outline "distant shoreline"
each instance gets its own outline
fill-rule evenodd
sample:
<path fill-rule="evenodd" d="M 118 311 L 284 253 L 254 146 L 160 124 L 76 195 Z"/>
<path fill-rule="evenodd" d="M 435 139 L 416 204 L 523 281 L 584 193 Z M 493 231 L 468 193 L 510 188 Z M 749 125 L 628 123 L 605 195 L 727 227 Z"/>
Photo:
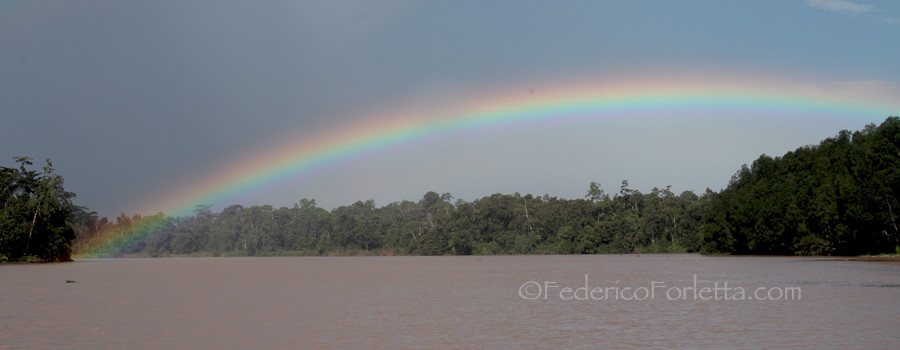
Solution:
<path fill-rule="evenodd" d="M 781 255 L 747 255 L 707 254 L 680 252 L 673 253 L 632 253 L 610 254 L 504 254 L 482 255 L 436 255 L 439 256 L 468 256 L 473 257 L 496 256 L 513 256 L 532 255 L 536 256 L 553 255 L 569 255 L 573 256 L 580 255 L 632 255 L 636 257 L 643 255 L 694 254 L 711 257 L 786 257 L 807 258 L 813 261 L 860 261 L 883 262 L 900 262 L 900 255 L 873 255 L 851 256 L 823 256 Z M 388 254 L 372 252 L 376 254 L 335 254 L 317 255 L 295 254 L 241 255 L 230 255 L 224 254 L 216 256 L 209 254 L 176 254 L 156 256 L 141 254 L 131 254 L 121 257 L 109 258 L 112 259 L 136 259 L 159 258 L 234 258 L 257 257 L 368 257 L 391 256 L 429 256 L 427 255 L 408 255 Z M 74 256 L 73 261 L 93 259 L 105 259 L 100 257 Z"/>
<path fill-rule="evenodd" d="M 885 262 L 900 262 L 900 255 L 892 255 L 888 256 L 863 256 L 837 257 L 825 256 L 817 257 L 824 261 L 862 261 Z"/>

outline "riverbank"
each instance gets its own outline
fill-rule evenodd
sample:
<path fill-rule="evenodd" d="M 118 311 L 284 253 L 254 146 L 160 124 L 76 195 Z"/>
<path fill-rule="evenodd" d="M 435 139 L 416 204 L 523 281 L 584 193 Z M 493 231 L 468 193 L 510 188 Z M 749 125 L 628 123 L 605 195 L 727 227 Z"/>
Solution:
<path fill-rule="evenodd" d="M 255 255 L 237 254 L 233 252 L 217 254 L 202 252 L 187 254 L 170 254 L 160 255 L 138 254 L 129 254 L 118 258 L 126 259 L 135 258 L 201 258 L 224 257 L 305 257 L 334 257 L 389 256 L 423 256 L 421 255 L 401 254 L 394 250 L 347 250 L 345 251 L 333 251 L 322 254 L 309 254 L 309 252 L 297 251 L 268 252 L 270 254 L 259 254 Z M 794 257 L 805 257 L 825 261 L 865 261 L 888 262 L 900 262 L 900 255 L 896 254 L 884 255 L 842 256 L 790 256 Z M 580 254 L 583 255 L 632 255 L 636 256 L 647 255 L 696 254 L 697 253 L 679 252 L 681 253 L 634 253 L 612 254 Z M 469 256 L 516 255 L 526 256 L 533 255 L 580 255 L 578 254 L 494 254 L 490 255 L 471 255 Z M 104 257 L 88 255 L 73 256 L 73 260 L 96 259 Z M 705 256 L 720 257 L 735 257 L 735 255 L 719 254 L 701 254 Z M 765 255 L 746 255 L 748 256 L 759 257 Z"/>

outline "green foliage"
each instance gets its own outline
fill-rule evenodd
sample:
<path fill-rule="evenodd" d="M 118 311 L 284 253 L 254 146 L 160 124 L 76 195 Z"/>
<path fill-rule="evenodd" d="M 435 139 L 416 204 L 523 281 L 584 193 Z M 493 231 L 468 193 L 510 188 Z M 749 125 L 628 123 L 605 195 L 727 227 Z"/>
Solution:
<path fill-rule="evenodd" d="M 858 132 L 841 131 L 837 136 L 823 140 L 818 146 L 803 147 L 776 158 L 763 155 L 749 166 L 744 166 L 733 177 L 727 188 L 713 198 L 703 218 L 702 229 L 705 251 L 713 253 L 758 254 L 848 255 L 891 253 L 900 242 L 897 220 L 897 209 L 900 204 L 900 119 L 890 116 L 880 126 L 870 125 Z"/>
<path fill-rule="evenodd" d="M 452 195 L 427 192 L 419 202 L 405 201 L 397 202 L 378 208 L 372 200 L 362 201 L 330 211 L 317 207 L 314 200 L 303 199 L 291 208 L 274 208 L 270 206 L 229 206 L 219 213 L 212 213 L 208 206 L 198 205 L 194 216 L 178 218 L 146 217 L 121 215 L 114 223 L 98 223 L 95 213 L 79 212 L 79 221 L 85 230 L 83 237 L 92 237 L 92 227 L 100 227 L 114 237 L 151 222 L 159 232 L 129 249 L 119 250 L 123 255 L 136 254 L 155 256 L 180 255 L 239 256 L 297 254 L 312 255 L 348 254 L 370 255 L 383 254 L 449 255 L 538 254 L 574 254 L 695 251 L 699 249 L 700 212 L 709 195 L 698 196 L 689 191 L 676 196 L 667 188 L 646 194 L 628 188 L 625 181 L 622 193 L 611 197 L 603 193 L 598 184 L 592 182 L 586 199 L 567 200 L 548 196 L 494 194 L 471 202 L 454 201 Z"/>
<path fill-rule="evenodd" d="M 72 214 L 74 207 L 71 200 L 75 195 L 64 190 L 62 177 L 54 172 L 49 158 L 40 172 L 28 168 L 34 164 L 29 157 L 14 157 L 15 161 L 20 164 L 18 168 L 0 167 L 0 262 L 11 261 L 37 262 L 44 261 L 69 261 L 71 253 L 70 244 L 75 237 Z"/>

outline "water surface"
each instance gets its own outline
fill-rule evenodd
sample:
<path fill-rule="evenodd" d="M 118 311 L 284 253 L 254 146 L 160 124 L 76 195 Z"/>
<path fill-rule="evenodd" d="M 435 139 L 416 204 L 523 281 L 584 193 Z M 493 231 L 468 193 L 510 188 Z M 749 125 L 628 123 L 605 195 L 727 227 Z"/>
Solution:
<path fill-rule="evenodd" d="M 707 257 L 696 255 L 596 255 L 588 256 L 341 257 L 115 259 L 78 261 L 70 264 L 0 265 L 0 348 L 510 348 L 895 348 L 900 342 L 900 263 L 781 257 Z M 745 291 L 740 300 L 735 291 Z"/>

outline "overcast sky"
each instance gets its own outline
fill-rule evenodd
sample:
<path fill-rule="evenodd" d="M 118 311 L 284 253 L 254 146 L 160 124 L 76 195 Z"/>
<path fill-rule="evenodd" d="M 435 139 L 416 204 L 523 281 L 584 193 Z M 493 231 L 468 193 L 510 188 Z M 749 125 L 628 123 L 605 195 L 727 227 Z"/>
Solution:
<path fill-rule="evenodd" d="M 328 133 L 379 117 L 370 111 L 446 106 L 519 90 L 536 94 L 577 84 L 602 84 L 606 76 L 620 82 L 666 80 L 695 77 L 722 79 L 756 78 L 857 100 L 862 104 L 900 100 L 900 2 L 891 0 L 657 1 L 225 1 L 93 1 L 3 0 L 0 11 L 0 165 L 13 166 L 13 156 L 51 159 L 80 204 L 109 217 L 140 211 L 153 198 L 201 181 L 251 155 L 265 155 L 287 141 Z M 373 198 L 379 207 L 398 200 L 419 200 L 426 191 L 446 192 L 468 201 L 499 192 L 582 198 L 591 181 L 598 181 L 608 193 L 615 193 L 624 179 L 641 192 L 671 184 L 674 191 L 722 189 L 736 170 L 763 154 L 778 155 L 836 134 L 841 129 L 857 130 L 869 123 L 880 123 L 888 115 L 815 118 L 809 115 L 756 116 L 741 110 L 717 111 L 722 117 L 675 110 L 668 119 L 637 115 L 600 122 L 549 124 L 421 140 L 408 147 L 395 147 L 306 173 L 275 186 L 264 186 L 212 204 L 217 210 L 229 204 L 291 206 L 302 198 L 313 198 L 325 209 Z"/>

